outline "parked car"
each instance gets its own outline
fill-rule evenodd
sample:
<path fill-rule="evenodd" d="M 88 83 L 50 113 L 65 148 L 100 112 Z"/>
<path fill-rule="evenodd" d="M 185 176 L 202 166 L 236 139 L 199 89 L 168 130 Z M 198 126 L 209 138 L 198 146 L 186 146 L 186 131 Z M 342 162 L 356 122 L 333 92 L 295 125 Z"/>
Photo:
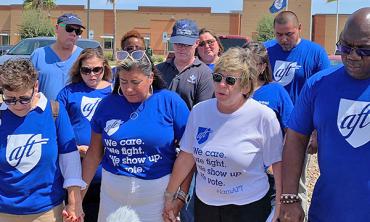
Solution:
<path fill-rule="evenodd" d="M 238 47 L 236 46 L 242 47 L 244 44 L 249 42 L 250 40 L 249 38 L 237 35 L 220 35 L 219 38 L 223 47 L 224 47 L 224 51 L 227 51 L 229 48 L 234 47 Z"/>
<path fill-rule="evenodd" d="M 13 46 L 14 45 L 0 45 L 0 56 L 6 54 Z"/>
<path fill-rule="evenodd" d="M 10 59 L 25 58 L 30 58 L 30 56 L 34 50 L 40 47 L 43 47 L 52 44 L 56 41 L 56 37 L 36 37 L 34 38 L 27 38 L 22 40 L 12 48 L 4 55 L 0 57 L 0 65 L 1 65 L 6 61 Z M 84 49 L 87 48 L 94 48 L 101 47 L 99 42 L 95 40 L 83 39 L 78 39 L 77 44 L 80 47 Z"/>

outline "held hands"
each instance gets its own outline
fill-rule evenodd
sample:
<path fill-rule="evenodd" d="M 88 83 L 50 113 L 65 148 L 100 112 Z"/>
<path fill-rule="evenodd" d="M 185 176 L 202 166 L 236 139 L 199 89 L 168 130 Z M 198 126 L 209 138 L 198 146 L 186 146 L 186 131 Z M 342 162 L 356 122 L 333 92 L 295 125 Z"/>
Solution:
<path fill-rule="evenodd" d="M 176 195 L 176 193 L 165 192 L 165 197 L 164 195 L 165 200 L 164 203 L 164 207 L 162 215 L 164 221 L 167 222 L 178 222 L 179 220 L 178 216 L 180 211 L 184 204 L 183 202 L 175 197 Z"/>
<path fill-rule="evenodd" d="M 304 212 L 303 210 L 300 202 L 294 202 L 296 203 L 286 204 L 281 204 L 280 210 L 280 214 L 279 218 L 280 222 L 303 222 L 304 220 Z"/>
<path fill-rule="evenodd" d="M 84 222 L 84 213 L 82 207 L 82 203 L 80 202 L 78 203 L 68 203 L 68 205 L 66 205 L 62 213 L 63 218 L 63 222 Z"/>
<path fill-rule="evenodd" d="M 77 146 L 77 147 L 81 157 L 84 158 L 86 155 L 87 151 L 89 147 L 85 145 L 81 145 Z"/>

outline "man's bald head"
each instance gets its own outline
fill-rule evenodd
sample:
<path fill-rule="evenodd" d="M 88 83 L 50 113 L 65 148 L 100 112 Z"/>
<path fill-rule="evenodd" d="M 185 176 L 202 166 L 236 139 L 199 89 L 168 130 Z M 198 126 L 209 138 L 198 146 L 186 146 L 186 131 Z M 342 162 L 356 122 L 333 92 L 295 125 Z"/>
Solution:
<path fill-rule="evenodd" d="M 341 52 L 342 60 L 345 66 L 348 73 L 353 77 L 357 79 L 365 79 L 370 78 L 370 55 L 366 52 L 370 51 L 370 7 L 366 7 L 358 10 L 351 15 L 346 22 L 345 26 L 340 36 L 339 49 Z"/>
<path fill-rule="evenodd" d="M 367 36 L 370 40 L 370 7 L 365 7 L 367 8 L 362 8 L 353 13 L 348 19 L 344 27 L 342 35 L 346 35 L 344 37 L 348 35 L 355 35 L 359 37 L 365 37 Z"/>
<path fill-rule="evenodd" d="M 281 11 L 274 19 L 274 24 L 273 22 L 274 28 L 276 24 L 284 25 L 290 22 L 295 26 L 293 27 L 298 27 L 299 25 L 299 21 L 297 16 L 294 12 L 290 11 Z"/>

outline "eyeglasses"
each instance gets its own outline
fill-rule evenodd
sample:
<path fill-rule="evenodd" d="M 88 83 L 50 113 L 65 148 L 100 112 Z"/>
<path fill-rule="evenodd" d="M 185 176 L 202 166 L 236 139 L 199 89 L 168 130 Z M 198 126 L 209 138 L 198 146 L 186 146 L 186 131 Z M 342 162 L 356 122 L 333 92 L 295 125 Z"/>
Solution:
<path fill-rule="evenodd" d="M 90 75 L 92 73 L 96 75 L 100 75 L 103 71 L 103 67 L 99 66 L 93 68 L 85 67 L 80 67 L 80 73 L 84 75 Z"/>
<path fill-rule="evenodd" d="M 138 50 L 131 52 L 131 53 L 127 51 L 117 51 L 116 55 L 116 59 L 119 61 L 123 61 L 129 58 L 133 60 L 134 61 L 140 61 L 144 58 L 146 59 L 149 64 L 151 64 L 151 62 L 149 58 L 146 54 L 144 50 Z"/>
<path fill-rule="evenodd" d="M 213 46 L 213 44 L 214 44 L 216 40 L 212 39 L 208 39 L 210 40 L 206 40 L 199 42 L 198 46 L 199 45 L 200 47 L 204 47 L 207 43 L 209 46 Z"/>
<path fill-rule="evenodd" d="M 32 92 L 31 96 L 27 97 L 29 96 L 20 96 L 18 99 L 14 97 L 12 98 L 6 98 L 3 93 L 3 96 L 2 94 L 3 100 L 3 102 L 7 105 L 16 105 L 17 101 L 18 102 L 21 104 L 26 105 L 24 104 L 29 104 L 31 101 L 33 97 L 34 93 L 34 87 L 32 88 Z"/>
<path fill-rule="evenodd" d="M 356 54 L 362 57 L 363 56 L 370 56 L 370 48 L 364 49 L 366 48 L 360 48 L 347 46 L 340 43 L 340 41 L 339 40 L 336 44 L 338 51 L 340 51 L 342 53 L 349 55 L 352 51 L 353 49 L 356 53 Z"/>
<path fill-rule="evenodd" d="M 213 73 L 213 81 L 219 83 L 225 78 L 225 82 L 229 85 L 235 85 L 236 81 L 239 79 L 241 79 L 241 77 L 227 76 L 226 77 L 219 73 Z"/>
<path fill-rule="evenodd" d="M 59 26 L 64 27 L 66 31 L 66 32 L 70 33 L 74 31 L 75 31 L 76 36 L 77 35 L 81 35 L 83 31 L 81 28 L 74 28 L 72 25 L 61 23 L 60 22 Z"/>

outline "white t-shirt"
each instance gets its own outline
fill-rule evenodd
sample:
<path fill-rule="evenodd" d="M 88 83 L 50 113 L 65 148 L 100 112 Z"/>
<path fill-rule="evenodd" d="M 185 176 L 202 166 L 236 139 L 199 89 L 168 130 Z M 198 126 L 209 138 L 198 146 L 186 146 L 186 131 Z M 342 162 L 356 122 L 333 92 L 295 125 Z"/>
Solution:
<path fill-rule="evenodd" d="M 268 191 L 269 185 L 264 166 L 269 166 L 276 162 L 282 161 L 282 132 L 275 114 L 272 110 L 252 99 L 248 99 L 238 110 L 231 114 L 220 113 L 217 108 L 217 99 L 211 99 L 200 103 L 194 107 L 189 117 L 185 132 L 180 143 L 181 150 L 193 154 L 197 166 L 196 189 L 196 194 L 201 201 L 209 205 L 218 206 L 230 204 L 244 205 L 261 199 Z"/>

